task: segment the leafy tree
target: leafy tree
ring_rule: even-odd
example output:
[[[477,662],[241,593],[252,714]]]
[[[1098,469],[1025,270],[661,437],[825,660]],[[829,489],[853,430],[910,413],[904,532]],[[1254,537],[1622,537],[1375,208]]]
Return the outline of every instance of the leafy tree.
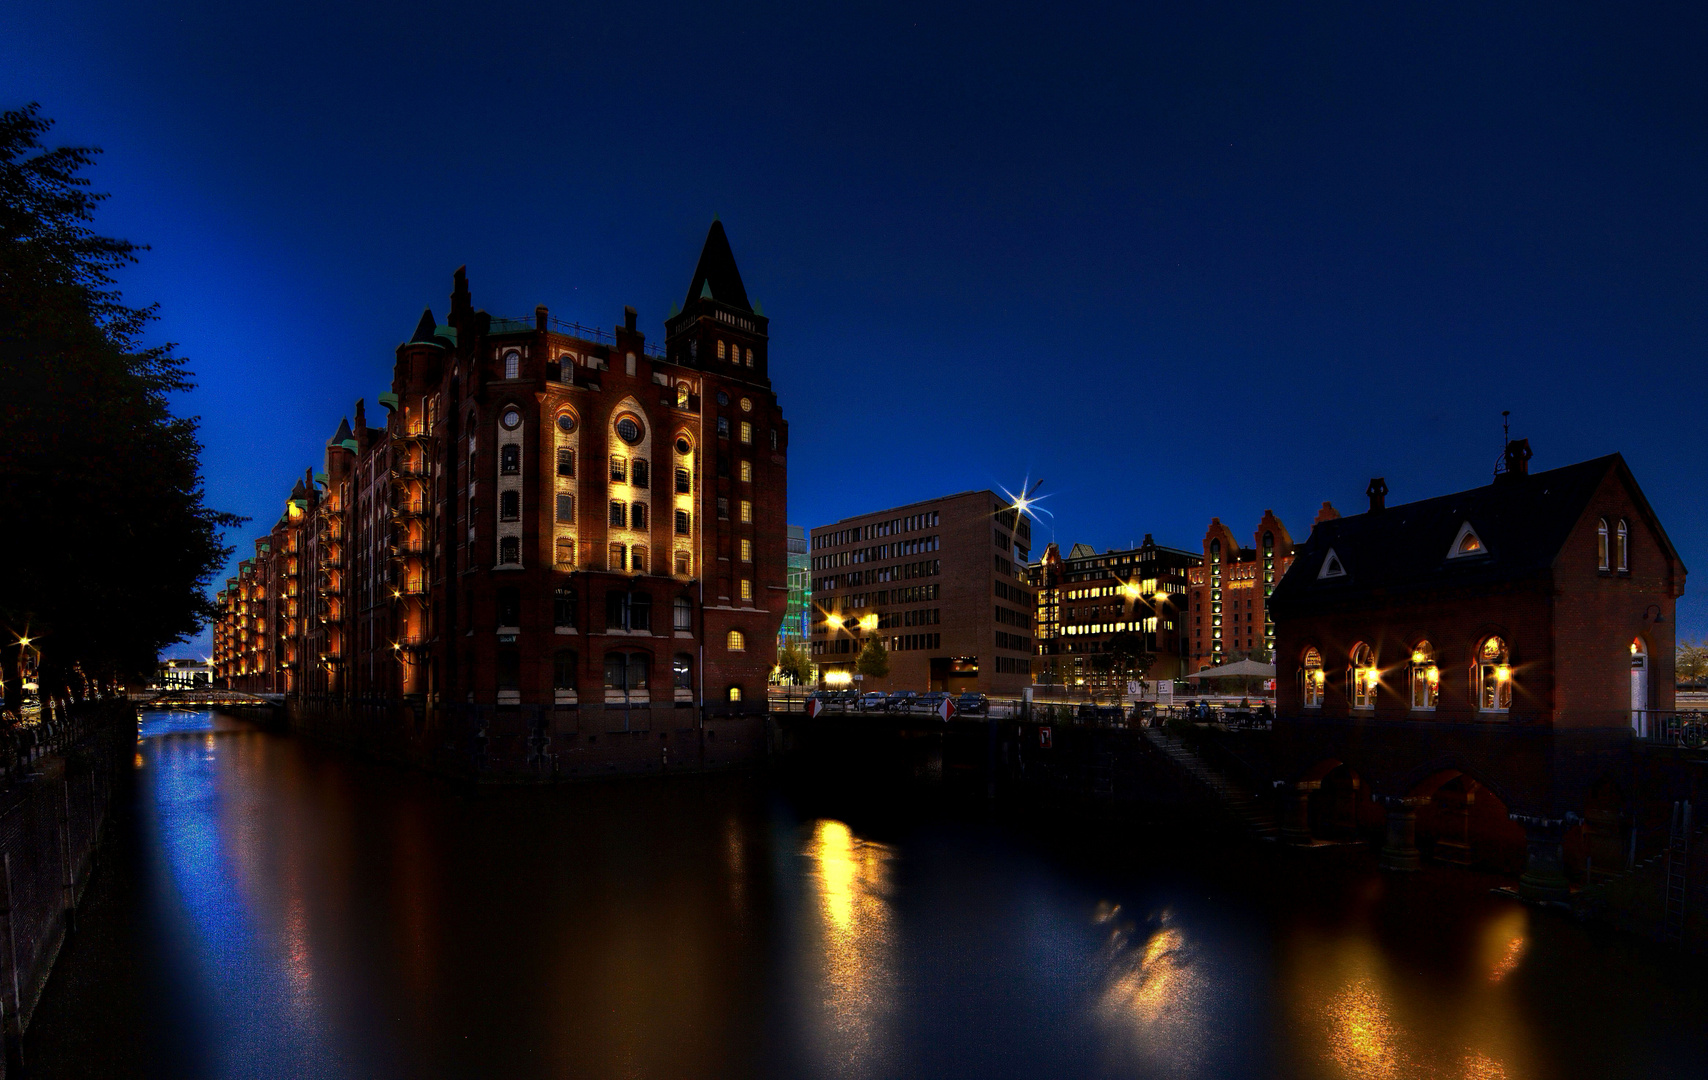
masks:
[[[1675,658],[1676,665],[1675,678],[1676,682],[1699,686],[1704,680],[1708,680],[1708,639],[1703,642],[1694,644],[1687,641],[1679,642],[1676,647]]]
[[[874,636],[866,637],[866,642],[856,660],[855,668],[858,673],[869,678],[882,679],[888,676],[890,669],[889,653],[881,638]]]
[[[788,641],[778,655],[778,665],[780,676],[795,686],[801,685],[812,679],[812,663],[804,643],[797,641]]]
[[[1096,655],[1093,662],[1097,670],[1107,673],[1117,685],[1115,689],[1118,698],[1124,690],[1124,683],[1143,679],[1154,664],[1156,656],[1146,650],[1146,639],[1143,634],[1133,631],[1119,631],[1108,637],[1104,652]]]
[[[33,105],[0,114],[0,381],[8,397],[0,421],[0,623],[11,632],[0,643],[5,712],[16,717],[20,699],[20,634],[28,630],[39,653],[42,695],[62,701],[152,669],[161,648],[197,631],[214,612],[205,589],[232,550],[221,545],[221,531],[243,520],[203,504],[196,419],[172,416],[168,396],[191,388],[188,370],[171,345],[145,346],[141,336],[157,309],[128,307],[114,286],[113,273],[145,250],[128,241],[100,236],[89,226],[101,199],[81,174],[99,151],[80,147],[44,148],[40,140],[53,125]]]

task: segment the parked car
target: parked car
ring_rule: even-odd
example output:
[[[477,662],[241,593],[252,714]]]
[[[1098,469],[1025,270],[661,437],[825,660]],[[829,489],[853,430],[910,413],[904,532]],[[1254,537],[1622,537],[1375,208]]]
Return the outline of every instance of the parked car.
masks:
[[[861,695],[858,701],[858,708],[862,711],[883,711],[886,699],[882,692],[873,691]]]
[[[885,709],[890,712],[904,712],[908,711],[918,696],[917,692],[908,690],[890,692],[886,700]]]
[[[987,697],[982,694],[969,692],[960,694],[955,700],[956,712],[963,714],[970,714],[987,715],[989,711],[989,702]]]
[[[949,699],[950,695],[944,692],[930,692],[919,696],[915,701],[914,710],[935,713],[941,708],[942,702]]]

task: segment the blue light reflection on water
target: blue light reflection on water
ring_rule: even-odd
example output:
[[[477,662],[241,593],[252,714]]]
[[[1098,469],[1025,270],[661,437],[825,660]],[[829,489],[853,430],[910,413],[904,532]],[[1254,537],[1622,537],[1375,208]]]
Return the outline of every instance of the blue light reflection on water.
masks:
[[[180,1003],[210,1028],[203,1049],[215,1075],[237,1077],[358,1075],[342,1068],[342,1056],[326,1039],[321,1015],[307,985],[305,949],[299,913],[281,909],[274,889],[251,887],[253,828],[274,829],[279,823],[255,821],[256,793],[245,785],[254,777],[233,773],[232,755],[260,735],[246,726],[208,712],[147,713],[141,729],[141,800],[146,836],[158,846],[158,889],[169,927],[183,946],[172,951],[184,964],[177,984],[196,997],[194,1003]]]

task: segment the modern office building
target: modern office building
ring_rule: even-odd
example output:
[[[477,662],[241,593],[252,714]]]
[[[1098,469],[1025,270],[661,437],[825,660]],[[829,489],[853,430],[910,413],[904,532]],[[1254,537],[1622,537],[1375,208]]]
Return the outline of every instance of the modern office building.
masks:
[[[1037,597],[1036,681],[1082,688],[1098,694],[1122,692],[1122,677],[1109,664],[1111,642],[1122,642],[1121,635],[1136,635],[1124,641],[1154,658],[1146,675],[1147,680],[1174,680],[1186,675],[1186,639],[1182,632],[1182,612],[1190,569],[1200,564],[1199,554],[1159,544],[1147,533],[1141,546],[1098,553],[1090,545],[1074,544],[1064,559],[1054,543],[1047,545],[1041,558],[1027,569]]]
[[[446,324],[427,312],[397,353],[383,426],[370,429],[359,402],[354,430],[344,421],[326,446],[324,470],[297,484],[278,523],[220,595],[216,664],[226,686],[288,693],[294,714],[338,726],[401,726],[418,756],[467,758],[479,767],[570,772],[661,763],[696,761],[719,732],[706,724],[760,715],[788,598],[785,475],[789,433],[769,380],[768,321],[749,301],[721,223],[713,222],[679,313],[668,318],[663,349],[648,344],[631,307],[614,333],[553,320],[542,306],[527,320],[499,318],[474,308],[465,273],[458,269]],[[718,751],[758,736],[749,726],[726,729]]]
[[[961,690],[1013,696],[1032,683],[1034,595],[1024,576],[1031,549],[1031,525],[1010,501],[989,491],[971,491],[853,517],[811,531],[811,653],[823,676],[853,675],[856,659],[869,636],[880,637],[890,652],[888,677],[861,681],[864,689]]]
[[[805,528],[790,524],[787,528],[787,604],[778,639],[779,647],[789,642],[803,642],[808,640],[810,627],[808,608],[811,594],[809,543]]]

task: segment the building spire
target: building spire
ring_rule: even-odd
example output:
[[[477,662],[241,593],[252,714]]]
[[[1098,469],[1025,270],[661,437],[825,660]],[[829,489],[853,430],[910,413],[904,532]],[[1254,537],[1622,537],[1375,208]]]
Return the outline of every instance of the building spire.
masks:
[[[714,219],[707,236],[683,306],[686,308],[699,298],[708,297],[722,303],[747,311],[753,310],[740,275],[722,223]]]
[[[430,307],[424,310],[413,335],[409,341],[413,342],[433,342],[437,325]]]

